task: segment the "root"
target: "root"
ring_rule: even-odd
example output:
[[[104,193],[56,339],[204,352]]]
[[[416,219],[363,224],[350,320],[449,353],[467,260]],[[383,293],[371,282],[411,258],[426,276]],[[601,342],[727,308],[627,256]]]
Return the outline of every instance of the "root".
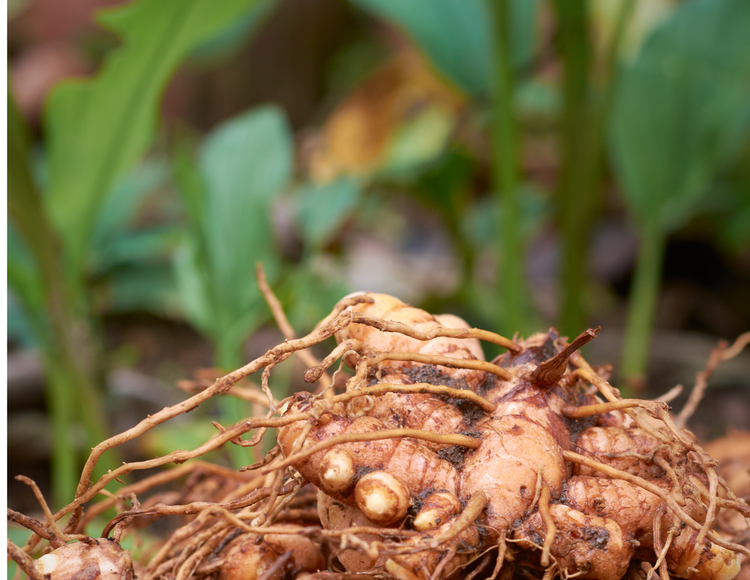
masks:
[[[489,499],[486,493],[482,491],[477,491],[467,503],[463,511],[457,518],[448,531],[429,542],[430,548],[435,548],[454,539],[460,534],[474,524],[486,506]]]
[[[19,568],[33,580],[45,580],[44,576],[37,570],[34,564],[34,559],[8,539],[7,542],[8,549],[7,547],[9,557],[18,564]]]
[[[548,568],[550,564],[550,550],[556,535],[556,527],[549,510],[550,492],[549,487],[545,481],[542,485],[542,491],[539,500],[539,511],[546,528],[546,532],[542,550],[541,563],[543,567]]]
[[[382,383],[372,387],[365,387],[353,390],[336,396],[331,399],[332,404],[348,401],[360,396],[372,395],[375,396],[390,392],[399,393],[426,393],[440,395],[444,395],[455,398],[468,400],[480,407],[484,411],[492,413],[498,406],[468,389],[460,389],[439,385],[433,385],[425,383],[406,385]]]
[[[417,362],[427,364],[443,366],[451,368],[468,369],[488,372],[506,380],[510,379],[511,375],[508,371],[497,365],[485,361],[468,359],[461,359],[438,355],[431,355],[409,352],[388,352],[366,359],[366,363],[368,368],[382,364],[385,361],[394,361]]]
[[[679,427],[684,427],[697,408],[705,393],[707,386],[708,380],[713,373],[720,362],[728,360],[738,355],[750,342],[750,331],[739,336],[730,348],[725,341],[721,341],[717,347],[710,354],[709,359],[703,371],[697,373],[695,385],[684,407],[679,414],[675,418],[675,424]]]
[[[54,548],[58,548],[67,544],[63,539],[47,528],[43,524],[37,520],[14,511],[9,508],[7,510],[7,516],[8,520],[18,524],[30,530],[42,538],[50,542],[50,545]]]
[[[657,556],[657,560],[647,574],[647,580],[651,579],[657,569],[661,572],[661,577],[666,580],[670,580],[666,564],[666,556],[671,544],[677,529],[674,525],[670,528],[663,546],[661,544],[661,520],[666,510],[662,509],[655,517],[653,526],[654,549]],[[698,541],[696,545],[700,544]]]

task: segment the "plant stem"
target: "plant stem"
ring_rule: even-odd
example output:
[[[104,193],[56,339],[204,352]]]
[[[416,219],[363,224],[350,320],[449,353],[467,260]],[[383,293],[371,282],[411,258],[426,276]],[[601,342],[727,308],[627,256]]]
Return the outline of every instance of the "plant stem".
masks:
[[[48,388],[44,390],[51,419],[52,433],[51,473],[52,477],[52,497],[54,504],[58,507],[65,505],[75,494],[78,471],[75,450],[72,443],[71,432],[75,417],[74,400],[69,393],[76,388],[60,369],[60,361],[52,359],[45,362],[45,373],[48,383]]]
[[[80,274],[65,272],[63,253],[61,243],[44,210],[42,198],[31,175],[28,132],[14,102],[8,95],[8,147],[9,151],[8,204],[9,215],[32,255],[39,275],[44,295],[46,313],[29,312],[29,316],[45,318],[49,320],[37,338],[44,351],[46,378],[49,384],[48,400],[54,435],[52,459],[54,498],[58,505],[65,505],[73,496],[77,478],[73,472],[78,464],[75,457],[75,449],[70,436],[70,429],[78,415],[84,422],[88,446],[94,446],[106,437],[104,409],[96,387],[95,372],[92,362],[95,351],[91,337]],[[106,470],[117,465],[116,453],[101,461],[101,469]],[[76,412],[75,400],[79,406],[79,413]]]
[[[513,105],[514,83],[510,50],[509,26],[509,0],[492,0],[490,4],[493,14],[493,48],[495,65],[493,90],[494,94],[492,130],[493,151],[492,162],[492,183],[499,213],[499,265],[498,269],[499,285],[498,299],[504,304],[503,315],[499,325],[503,332],[512,334],[517,331],[525,332],[533,324],[529,319],[531,311],[524,267],[525,252],[520,230],[521,214],[518,194],[519,140]]]
[[[651,220],[644,225],[641,234],[641,242],[632,285],[626,325],[621,370],[621,376],[628,386],[638,389],[643,383],[647,368],[650,337],[653,326],[657,303],[666,241],[666,235],[661,230],[655,220]]]
[[[587,241],[589,231],[592,187],[585,187],[584,180],[596,161],[585,150],[589,135],[595,131],[588,99],[589,87],[588,75],[591,57],[586,23],[586,2],[556,0],[554,4],[557,14],[560,48],[562,53],[564,106],[561,125],[562,129],[560,139],[562,166],[558,191],[562,239],[562,253],[560,263],[560,271],[562,287],[561,328],[564,334],[573,335],[584,325],[584,295],[587,278]]]
[[[558,15],[564,72],[565,109],[563,115],[561,142],[563,165],[558,191],[562,240],[562,251],[560,271],[562,289],[560,323],[563,333],[572,336],[580,332],[587,322],[587,317],[588,244],[596,203],[596,194],[603,170],[604,131],[609,115],[616,85],[617,56],[626,25],[634,5],[634,0],[623,0],[618,14],[615,31],[606,55],[604,88],[599,99],[589,104],[587,97],[589,90],[588,73],[591,62],[591,53],[586,32],[586,3],[556,0],[555,5]]]

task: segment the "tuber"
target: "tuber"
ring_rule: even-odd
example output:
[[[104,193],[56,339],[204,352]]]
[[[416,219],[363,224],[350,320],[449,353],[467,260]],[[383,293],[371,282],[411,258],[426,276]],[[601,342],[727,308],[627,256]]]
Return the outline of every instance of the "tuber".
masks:
[[[363,301],[347,307],[353,322],[336,334],[339,346],[321,365],[327,368],[340,356],[355,370],[343,395],[334,396],[315,421],[295,421],[278,429],[278,441],[288,463],[320,490],[321,522],[329,530],[363,525],[413,531],[409,537],[384,543],[381,555],[371,533],[357,535],[371,550],[365,559],[339,549],[340,560],[349,572],[387,572],[402,578],[450,577],[490,548],[511,542],[525,553],[534,554],[551,576],[617,580],[626,575],[631,557],[660,559],[672,573],[696,580],[729,580],[739,572],[735,551],[719,545],[707,524],[710,467],[689,433],[623,409],[630,406],[575,352],[598,332],[589,330],[570,343],[553,330],[516,342],[494,340],[509,350],[490,363],[484,361],[478,337],[486,338],[455,317],[438,318],[389,296],[367,293]],[[286,415],[314,412],[319,399],[308,393],[298,393],[290,399]],[[588,416],[570,411],[602,408]],[[631,407],[662,409],[635,401]],[[308,371],[307,379],[319,375],[321,368]],[[383,439],[373,439],[373,433],[383,433]]]

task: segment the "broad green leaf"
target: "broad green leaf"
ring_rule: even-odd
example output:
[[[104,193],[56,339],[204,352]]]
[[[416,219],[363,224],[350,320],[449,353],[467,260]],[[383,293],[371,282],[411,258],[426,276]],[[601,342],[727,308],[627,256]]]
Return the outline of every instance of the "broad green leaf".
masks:
[[[167,263],[162,264],[144,263],[131,263],[108,273],[106,281],[106,292],[102,306],[110,313],[150,312],[163,317],[178,317],[181,313],[179,309],[179,298],[176,293],[176,286],[173,272]]]
[[[315,249],[320,249],[336,235],[341,224],[355,208],[359,200],[361,192],[361,187],[356,181],[344,177],[323,185],[308,185],[301,188],[299,192],[298,221],[304,235],[305,242]]]
[[[240,116],[220,126],[207,136],[199,152],[198,175],[184,159],[175,167],[190,220],[189,237],[178,255],[177,272],[181,295],[189,316],[195,325],[211,337],[215,344],[238,346],[251,330],[267,316],[254,276],[256,262],[263,262],[270,281],[277,274],[279,266],[271,218],[271,200],[288,186],[292,175],[292,137],[283,114],[275,107],[262,107]]]
[[[225,331],[258,302],[260,297],[254,275],[256,262],[263,261],[270,280],[276,274],[278,261],[270,213],[270,199],[286,188],[292,176],[293,150],[292,136],[282,112],[273,107],[263,107],[245,114],[215,129],[206,139],[200,151],[199,167],[203,176],[207,194],[205,201],[202,232],[205,245],[211,284],[215,289],[217,304],[217,324]]]
[[[151,193],[164,183],[168,174],[168,166],[162,161],[146,161],[136,167],[117,182],[103,201],[94,226],[92,245],[95,251],[99,245],[111,240],[115,235],[123,233],[131,226],[147,195]]]
[[[182,60],[194,49],[244,16],[257,4],[258,0],[226,0],[218,3],[208,0],[139,0],[125,6],[102,13],[99,20],[122,39],[123,46],[111,54],[99,74],[90,79],[65,83],[55,90],[48,103],[45,120],[48,140],[49,190],[46,199],[50,215],[66,242],[70,267],[76,273],[83,268],[85,251],[90,241],[96,218],[105,196],[117,179],[135,163],[149,145],[155,131],[159,99],[168,80]]]
[[[180,142],[174,151],[173,160],[173,172],[179,194],[191,228],[200,232],[206,195],[205,186],[202,175],[198,169],[186,143]]]
[[[183,231],[173,226],[160,226],[142,230],[133,230],[125,232],[106,241],[96,250],[92,264],[93,273],[98,276],[107,275],[107,271],[116,267],[130,264],[135,266],[139,263],[166,261],[170,258],[173,251],[179,244]]]
[[[375,15],[391,22],[406,32],[426,54],[440,71],[470,94],[488,94],[491,89],[493,62],[491,45],[490,14],[486,2],[490,0],[351,0],[356,4]],[[513,63],[517,66],[525,66],[531,58],[534,41],[535,18],[538,0],[512,0],[511,5]]]
[[[663,26],[655,30],[645,43],[637,59],[623,68],[614,105],[610,130],[610,151],[619,180],[631,208],[642,223],[652,223],[667,231],[680,225],[692,213],[716,171],[730,158],[734,150],[748,134],[747,116],[750,105],[750,53],[747,42],[750,25],[750,3],[743,0],[694,0],[683,4]]]

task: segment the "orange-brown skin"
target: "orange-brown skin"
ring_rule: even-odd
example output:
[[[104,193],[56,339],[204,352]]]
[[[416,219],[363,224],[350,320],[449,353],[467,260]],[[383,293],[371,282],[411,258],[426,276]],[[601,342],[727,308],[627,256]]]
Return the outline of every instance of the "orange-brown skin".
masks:
[[[404,482],[412,495],[417,495],[428,489],[437,489],[457,493],[458,473],[455,467],[419,442],[410,438],[400,438],[352,443],[345,443],[338,446],[350,452],[355,459],[355,468],[371,470],[385,470],[398,475]],[[354,419],[334,415],[327,424],[312,430],[307,441],[312,442],[323,441],[333,436],[345,433],[363,433],[383,430],[385,426],[380,420],[367,416]],[[310,482],[320,488],[320,467],[327,451],[323,450],[295,464],[295,468]],[[303,422],[292,424],[279,430],[279,439],[283,451],[287,456],[303,430]],[[356,505],[352,490],[346,492],[330,493],[332,498],[352,506]]]
[[[635,428],[609,427],[592,427],[583,431],[576,443],[576,451],[618,469],[646,479],[660,478],[664,476],[664,470],[656,463],[646,461],[640,458],[631,456],[612,457],[612,455],[622,455],[630,453],[646,456],[659,447],[659,441],[641,429]],[[574,469],[575,475],[586,475],[603,476],[605,475],[587,466],[577,464]]]
[[[258,580],[272,567],[280,555],[256,535],[243,535],[235,540],[225,549],[226,559],[219,572],[218,580]],[[284,574],[284,570],[280,569],[267,580],[281,580]]]
[[[595,403],[576,383],[566,380],[555,383],[551,369],[565,370],[566,361],[556,356],[568,344],[552,331],[532,336],[521,344],[521,353],[503,355],[494,362],[510,371],[512,379],[504,380],[465,370],[425,366],[417,363],[386,362],[371,371],[386,383],[411,383],[418,374],[432,373],[436,383],[473,389],[498,407],[491,413],[474,413],[470,418],[448,402],[428,394],[388,394],[368,400],[360,399],[346,409],[338,405],[326,424],[314,427],[309,436],[313,443],[346,432],[365,432],[402,427],[445,433],[469,430],[479,434],[480,448],[466,451],[457,467],[436,455],[442,446],[405,438],[366,443],[350,443],[339,445],[354,457],[357,469],[380,470],[392,474],[404,483],[412,500],[436,491],[449,492],[465,503],[482,490],[489,500],[478,520],[463,531],[454,561],[443,569],[444,578],[469,558],[492,544],[498,531],[514,529],[517,538],[538,544],[546,528],[538,511],[529,512],[539,485],[546,483],[551,493],[550,513],[559,530],[550,554],[568,574],[580,573],[582,577],[616,580],[624,575],[636,545],[653,546],[653,521],[665,506],[662,499],[627,482],[583,475],[589,472],[576,466],[575,478],[563,459],[562,450],[574,450],[670,489],[662,469],[649,460],[630,457],[612,457],[612,454],[636,453],[646,457],[659,446],[655,440],[637,429],[620,427],[592,427],[599,419],[593,418],[575,422],[563,417],[562,408]],[[413,352],[438,354],[460,358],[479,358],[482,354],[459,339],[435,339],[424,342],[395,333],[388,333],[355,323],[340,333],[339,340],[356,339],[370,352]],[[675,547],[666,554],[671,567],[696,580],[728,580],[733,574],[732,554],[715,547],[688,548],[691,530],[675,536]],[[376,301],[351,307],[374,317],[405,323],[425,333],[440,324],[437,318],[388,296],[370,295]],[[345,528],[364,516],[356,509],[352,491],[332,490],[324,502],[338,501],[335,517],[321,517],[325,527]],[[444,544],[437,550],[431,548],[411,555],[394,557],[393,561],[420,577],[431,574],[452,546]],[[306,478],[318,486],[322,452],[294,465]],[[447,521],[403,542],[416,544],[450,529],[461,517],[446,511]],[[280,443],[286,455],[303,429],[301,423],[280,429]],[[347,570],[362,572],[377,564],[348,554]],[[705,509],[689,499],[686,509],[698,522],[705,518]],[[675,516],[662,518],[662,543]],[[593,530],[590,541],[580,541],[581,526]],[[303,395],[290,411],[305,411]],[[482,540],[478,525],[490,532]],[[535,372],[544,361],[544,374]],[[364,413],[358,419],[346,413]],[[400,523],[409,526],[409,516]]]
[[[524,515],[534,498],[538,473],[549,486],[553,495],[559,495],[566,471],[560,448],[550,433],[538,424],[521,416],[507,416],[485,422],[480,428],[482,445],[468,456],[461,472],[460,497],[467,499],[480,490],[488,494],[487,524],[498,530],[508,529],[513,522]]]
[[[478,340],[440,337],[427,341],[422,341],[396,333],[386,333],[362,324],[352,324],[337,334],[337,340],[354,339],[363,343],[375,353],[396,352],[410,352],[431,355],[436,354],[461,359],[484,360],[484,356]],[[388,295],[367,293],[375,302],[363,303],[347,308],[370,316],[390,321],[404,323],[422,332],[428,332],[442,326],[450,328],[471,328],[458,317],[450,315],[441,315],[437,317]],[[480,371],[465,369],[449,369],[445,367],[438,367],[455,380],[465,380],[468,387],[475,391],[485,379],[485,374]],[[393,372],[400,373],[403,369],[423,366],[422,364],[397,361],[386,361],[379,366],[384,373]],[[386,373],[383,382],[392,382]]]
[[[356,508],[337,501],[319,490],[317,504],[319,516],[324,529],[343,529],[351,527],[377,527],[377,525],[369,520]],[[334,554],[348,571],[355,573],[381,569],[385,566],[387,556],[380,556],[376,558],[371,558],[366,554],[354,548],[342,549],[338,543],[334,542],[331,546]],[[382,539],[374,534],[358,534],[359,539],[366,542],[371,542]]]
[[[131,580],[135,578],[132,556],[115,541],[99,538],[90,543],[77,542],[65,545],[35,560],[34,566],[39,574],[50,580],[71,580],[85,578],[94,578],[98,580]]]
[[[616,521],[626,536],[635,540],[640,544],[638,552],[647,558],[655,548],[653,531],[655,518],[660,518],[661,546],[666,542],[670,527],[676,526],[677,532],[667,554],[667,562],[671,571],[683,577],[699,580],[712,580],[732,578],[737,564],[736,557],[730,552],[705,540],[698,546],[694,545],[698,532],[681,524],[678,518],[671,512],[664,510],[664,501],[654,494],[629,482],[588,476],[577,476],[568,480],[567,488],[563,499],[569,506],[587,514],[593,514]],[[701,523],[706,519],[706,509],[688,496],[684,509],[692,518]],[[673,486],[665,479],[651,481],[666,491]],[[699,488],[703,486],[700,480],[694,477],[690,483]],[[697,571],[688,571],[693,567]]]
[[[457,537],[443,545],[438,549],[429,549],[410,554],[395,556],[391,557],[395,562],[408,570],[434,570],[443,558],[446,557],[446,553],[455,547],[456,553],[443,569],[442,576],[447,578],[476,557],[477,550],[481,548],[481,539],[477,526],[472,526],[460,533]],[[454,521],[450,520],[438,528],[425,533],[421,535],[406,539],[403,543],[407,545],[416,545],[424,541],[448,532]]]
[[[289,568],[293,575],[303,572],[314,572],[325,569],[325,562],[322,555],[320,544],[314,542],[308,538],[297,534],[267,534],[263,536],[263,541],[269,545],[273,550],[279,554],[283,554],[292,550],[291,562]],[[282,527],[297,528],[289,524],[277,524],[273,527]]]
[[[550,508],[550,514],[556,526],[556,536],[551,548],[551,553],[561,568],[584,579],[603,580],[618,580],[624,576],[633,553],[633,545],[616,522],[610,519],[586,515],[581,512],[559,504],[552,504]],[[546,528],[539,512],[535,512],[513,533],[514,539],[522,539],[520,546],[529,549],[543,545]]]

